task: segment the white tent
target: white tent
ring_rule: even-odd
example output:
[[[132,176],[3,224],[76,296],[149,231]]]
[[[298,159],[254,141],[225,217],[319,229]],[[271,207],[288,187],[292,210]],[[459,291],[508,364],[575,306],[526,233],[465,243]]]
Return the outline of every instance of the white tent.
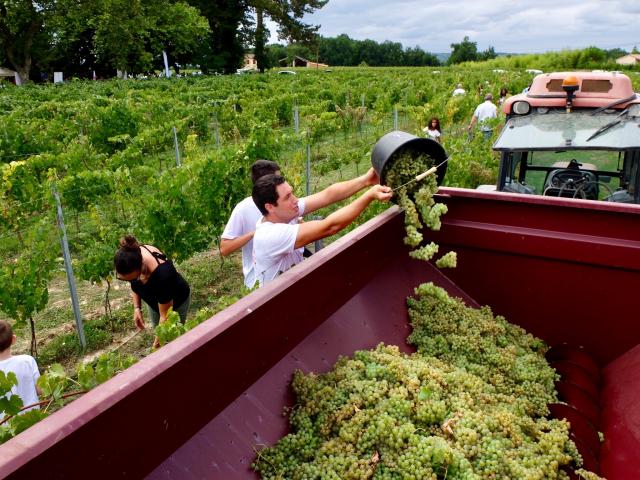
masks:
[[[15,71],[6,68],[0,67],[0,79],[4,77],[4,78],[8,77],[13,78],[17,85],[18,83],[19,85],[19,78]]]

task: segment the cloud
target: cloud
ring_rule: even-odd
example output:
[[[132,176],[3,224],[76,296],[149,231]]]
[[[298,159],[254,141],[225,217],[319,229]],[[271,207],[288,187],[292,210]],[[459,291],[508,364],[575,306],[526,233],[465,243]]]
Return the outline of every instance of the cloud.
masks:
[[[497,52],[541,52],[566,48],[582,48],[593,45],[603,48],[620,48],[630,49],[636,44],[640,45],[640,2],[609,0],[566,0],[561,3],[556,0],[541,0],[534,2],[495,0],[491,3],[468,0],[433,0],[428,2],[413,0],[330,0],[325,7],[304,18],[306,22],[321,25],[321,35],[332,37],[344,33],[355,39],[371,39],[381,42],[387,40],[401,43],[406,47],[418,45],[429,52],[450,52],[450,43],[459,43],[466,35],[477,44],[480,51],[492,46]]]

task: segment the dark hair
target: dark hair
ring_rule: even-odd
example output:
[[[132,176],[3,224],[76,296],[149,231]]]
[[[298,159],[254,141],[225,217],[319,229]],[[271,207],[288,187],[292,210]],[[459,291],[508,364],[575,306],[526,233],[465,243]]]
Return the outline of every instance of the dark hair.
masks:
[[[265,207],[267,203],[277,205],[278,197],[277,186],[281,184],[285,183],[285,179],[280,175],[272,174],[268,174],[257,180],[253,187],[252,196],[254,202],[263,215],[269,214]]]
[[[140,249],[140,245],[134,236],[130,235],[126,235],[120,239],[119,245],[120,247],[117,251],[114,257],[114,266],[117,273],[125,275],[135,271],[141,270],[142,266],[142,254]]]
[[[508,93],[508,92],[507,88],[504,87],[500,89],[500,97],[505,97]]]
[[[6,321],[0,319],[0,352],[4,351],[11,346],[12,342],[13,335],[13,331],[11,325]]]
[[[441,128],[439,119],[437,117],[433,117],[429,120],[428,127],[430,129],[431,129],[431,125],[434,120],[436,121],[436,130],[440,132],[441,132]]]
[[[264,176],[268,174],[274,174],[281,169],[276,162],[261,159],[256,161],[251,168],[252,183],[255,184],[257,180]]]

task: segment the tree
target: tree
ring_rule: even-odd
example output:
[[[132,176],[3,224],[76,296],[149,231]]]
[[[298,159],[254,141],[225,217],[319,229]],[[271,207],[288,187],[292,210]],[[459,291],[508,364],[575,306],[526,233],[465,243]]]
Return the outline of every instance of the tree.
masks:
[[[212,72],[235,73],[236,69],[241,65],[243,57],[247,34],[243,27],[246,20],[246,6],[241,2],[233,0],[188,0],[189,4],[199,9],[201,15],[207,19],[210,29],[206,42],[202,43],[194,59],[198,62],[205,73]]]
[[[447,62],[448,66],[449,65],[455,64],[467,61],[475,61],[478,59],[477,44],[476,42],[471,42],[466,35],[461,43],[451,43],[452,52]]]
[[[269,36],[268,31],[264,25],[264,14],[262,8],[256,8],[256,25],[254,45],[254,50],[255,58],[258,68],[261,73],[264,73],[265,68],[269,68],[267,53],[265,46]]]
[[[357,65],[356,41],[351,39],[346,34],[342,34],[334,38],[329,38],[321,37],[319,44],[319,52],[321,60],[322,61],[331,65],[342,66]]]
[[[580,68],[596,68],[606,62],[606,53],[605,51],[593,46],[591,46],[580,51],[580,56],[577,67]]]
[[[273,67],[281,65],[283,61],[284,62],[288,62],[288,47],[284,45],[280,44],[271,44],[266,47],[267,56],[267,60],[266,60],[268,67]]]
[[[404,54],[402,46],[399,42],[384,41],[383,43],[379,45],[378,50],[380,58],[380,65],[386,66],[395,65],[403,65],[403,60]]]
[[[154,58],[160,56],[163,50],[175,55],[181,55],[194,50],[209,31],[207,23],[195,8],[181,2],[142,0],[104,0],[97,16],[90,20],[91,24],[95,29],[94,43],[98,59],[119,70],[133,72],[143,72],[151,69]]]
[[[357,40],[349,38],[345,33],[334,38],[320,37],[318,43],[319,58],[321,62],[336,66],[353,66],[365,63],[372,66],[434,66],[440,64],[439,60],[433,55],[425,52],[419,47],[404,49],[400,43],[387,41],[380,44],[372,40]],[[273,45],[268,48],[274,52],[270,54],[273,58],[280,59],[284,58],[291,59],[295,54],[310,59],[313,55],[308,44],[294,43],[287,46],[279,45]]]
[[[605,50],[607,59],[610,60],[614,60],[625,55],[627,55],[628,52],[622,49],[618,48],[614,48],[614,49]]]
[[[486,50],[478,54],[478,60],[480,60],[484,61],[493,59],[497,57],[497,55],[494,49],[494,48],[495,47],[489,46],[490,47]]]
[[[380,66],[380,61],[378,55],[378,43],[370,39],[366,39],[357,43],[357,57],[359,60],[358,64],[365,63],[370,66]]]
[[[9,1],[0,1],[0,44],[4,55],[23,80],[28,81],[33,64],[45,69],[53,67],[61,69],[69,74],[90,77],[94,69],[105,73],[109,69],[118,69],[133,72],[145,71],[151,68],[153,60],[160,57],[163,49],[175,57],[193,52],[202,42],[202,38],[208,31],[208,25],[196,9],[181,1],[169,0],[88,0],[81,2],[74,0],[50,0],[34,2],[25,0]]]
[[[412,48],[407,48],[404,53],[404,65],[409,66],[437,66],[441,64],[435,55],[428,53],[424,51],[418,46]]]
[[[153,52],[157,55],[164,50],[169,58],[169,62],[173,64],[178,71],[177,63],[192,63],[193,55],[199,45],[205,41],[210,30],[207,20],[203,17],[197,9],[183,2],[179,2],[162,6],[162,1],[156,11],[157,19],[150,45]],[[157,7],[157,2],[152,4]]]
[[[19,77],[19,83],[29,81],[33,60],[34,48],[41,43],[49,44],[48,39],[44,43],[42,37],[48,37],[45,27],[47,19],[54,14],[56,2],[52,0],[46,0],[35,2],[28,0],[0,0],[0,47],[4,55]]]
[[[255,24],[253,32],[253,43],[259,70],[263,71],[264,67],[261,62],[265,62],[264,47],[268,37],[264,28],[264,16],[268,17],[278,25],[278,37],[283,40],[293,41],[310,44],[316,41],[316,33],[319,27],[304,23],[302,19],[304,15],[324,6],[328,0],[294,0],[290,1],[278,0],[246,0],[248,9],[254,14],[255,23],[248,14],[245,18],[245,26],[250,29]]]

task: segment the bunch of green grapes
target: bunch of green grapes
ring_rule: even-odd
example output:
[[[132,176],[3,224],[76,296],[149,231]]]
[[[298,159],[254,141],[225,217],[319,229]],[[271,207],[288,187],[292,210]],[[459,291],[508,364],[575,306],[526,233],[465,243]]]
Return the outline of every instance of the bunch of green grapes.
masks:
[[[430,175],[420,181],[416,181],[402,186],[434,165],[433,159],[426,154],[409,151],[405,151],[396,154],[390,161],[390,165],[385,172],[385,179],[387,184],[394,189],[398,205],[404,209],[405,215],[405,227],[406,235],[403,242],[414,249],[410,254],[412,258],[428,261],[437,253],[438,245],[432,242],[428,245],[418,248],[423,240],[422,230],[424,226],[435,231],[441,228],[440,216],[447,212],[447,206],[433,201],[433,195],[439,190],[435,174]],[[450,255],[442,262],[443,266],[455,266],[455,261]]]
[[[408,254],[413,258],[419,259],[427,261],[431,259],[438,251],[439,247],[436,243],[432,242],[427,245],[414,250]]]
[[[416,297],[408,299],[409,317],[414,330],[407,340],[416,346],[421,353],[443,359],[484,378],[495,387],[498,393],[516,396],[521,407],[528,413],[534,415],[547,415],[547,404],[557,401],[554,384],[557,377],[555,370],[550,367],[544,357],[547,347],[543,342],[499,316],[494,316],[488,306],[478,309],[467,307],[460,299],[451,299],[443,289],[429,283],[416,288]]]
[[[295,373],[293,385],[297,403],[290,416],[292,432],[274,446],[260,451],[253,465],[264,479],[364,479],[431,478],[470,479],[499,478],[564,479],[563,466],[580,465],[581,459],[569,437],[568,422],[525,415],[517,406],[517,397],[497,393],[495,387],[480,377],[439,359],[418,353],[411,355],[401,353],[397,347],[380,345],[372,351],[357,351],[352,358],[341,358],[330,372],[322,375]]]
[[[441,269],[444,268],[455,268],[457,265],[457,252],[451,251],[440,257],[436,262],[436,266]]]

